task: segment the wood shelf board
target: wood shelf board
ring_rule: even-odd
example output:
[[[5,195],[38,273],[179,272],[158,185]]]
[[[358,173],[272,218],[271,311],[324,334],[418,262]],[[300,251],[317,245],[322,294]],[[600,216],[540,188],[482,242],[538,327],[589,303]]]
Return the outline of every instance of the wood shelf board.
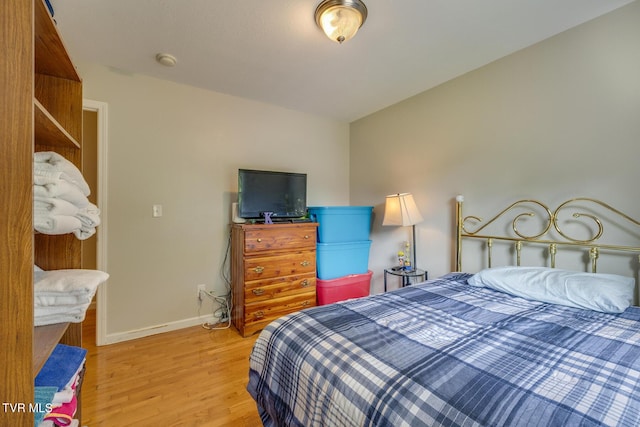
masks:
[[[80,82],[81,79],[68,53],[64,43],[48,10],[43,0],[34,0],[34,17],[35,29],[34,33],[35,51],[35,68],[38,73],[59,77]]]
[[[81,146],[82,134],[82,83],[66,79],[44,74],[36,73],[34,76],[34,97],[49,114],[60,128],[64,129]],[[36,138],[36,143],[40,142]]]
[[[36,98],[34,101],[34,135],[37,144],[42,145],[57,146],[70,147],[72,146],[79,149],[80,145],[57,121]]]
[[[33,376],[35,377],[41,369],[55,347],[65,334],[70,323],[62,323],[56,324],[34,327],[34,340],[33,363]]]

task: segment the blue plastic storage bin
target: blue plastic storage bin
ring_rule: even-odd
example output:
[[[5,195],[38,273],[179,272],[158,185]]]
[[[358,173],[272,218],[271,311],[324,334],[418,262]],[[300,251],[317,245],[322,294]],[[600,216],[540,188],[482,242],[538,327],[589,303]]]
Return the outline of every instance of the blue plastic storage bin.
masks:
[[[333,207],[309,207],[308,209],[311,219],[319,223],[318,230],[318,242],[325,243],[351,242],[368,240],[371,227],[372,206],[337,206]]]
[[[317,243],[317,275],[319,279],[324,280],[333,279],[353,274],[363,274],[368,272],[368,261],[371,242],[369,239],[364,241],[333,243]]]

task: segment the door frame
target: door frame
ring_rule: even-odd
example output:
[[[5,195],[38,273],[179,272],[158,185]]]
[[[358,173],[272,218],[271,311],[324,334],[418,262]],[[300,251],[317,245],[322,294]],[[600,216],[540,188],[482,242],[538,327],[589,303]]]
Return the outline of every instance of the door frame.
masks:
[[[83,111],[97,112],[97,185],[98,189],[97,194],[97,205],[100,209],[101,224],[96,229],[97,240],[96,247],[96,265],[98,270],[108,272],[107,251],[108,208],[107,199],[107,192],[108,182],[107,178],[108,128],[108,103],[87,99],[83,99]],[[98,287],[96,301],[96,345],[100,346],[106,344],[107,318],[106,319],[107,307],[107,295],[108,283],[105,283]]]

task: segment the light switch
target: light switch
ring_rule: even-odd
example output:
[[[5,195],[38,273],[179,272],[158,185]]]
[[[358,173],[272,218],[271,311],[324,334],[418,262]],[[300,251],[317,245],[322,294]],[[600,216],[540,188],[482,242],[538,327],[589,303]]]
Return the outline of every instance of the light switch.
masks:
[[[152,214],[153,217],[162,217],[163,214],[162,209],[162,205],[158,204],[154,204],[156,205],[153,205]]]

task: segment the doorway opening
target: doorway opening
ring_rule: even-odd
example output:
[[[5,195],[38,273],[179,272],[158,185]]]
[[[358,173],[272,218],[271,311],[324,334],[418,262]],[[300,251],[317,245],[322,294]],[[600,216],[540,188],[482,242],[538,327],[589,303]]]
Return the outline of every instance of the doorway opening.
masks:
[[[95,269],[107,272],[107,247],[106,243],[107,213],[107,103],[84,99],[83,104],[82,168],[84,177],[91,189],[88,199],[100,209],[101,224],[97,227],[95,235],[83,241],[81,247],[82,254],[81,269]],[[107,292],[106,283],[99,286],[93,302],[87,314],[87,320],[92,323],[95,318],[95,337],[96,345],[102,345],[106,343],[106,300]]]

